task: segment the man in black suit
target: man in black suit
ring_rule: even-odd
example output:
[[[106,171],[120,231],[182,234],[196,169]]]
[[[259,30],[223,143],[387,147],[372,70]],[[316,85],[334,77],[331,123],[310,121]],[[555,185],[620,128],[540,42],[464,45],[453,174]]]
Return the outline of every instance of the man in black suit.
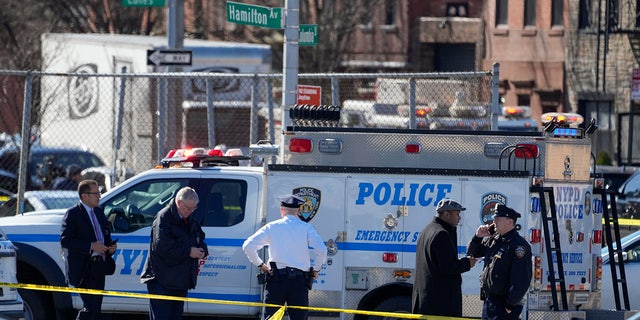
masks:
[[[107,220],[102,209],[98,207],[100,199],[100,193],[97,182],[93,180],[84,180],[79,183],[78,190],[80,201],[77,205],[67,210],[62,222],[60,239],[63,250],[68,284],[80,288],[104,290],[105,282],[105,276],[114,272],[115,265],[111,256],[118,246],[112,242]],[[78,313],[76,320],[95,319],[100,319],[103,295],[80,294],[84,306]]]

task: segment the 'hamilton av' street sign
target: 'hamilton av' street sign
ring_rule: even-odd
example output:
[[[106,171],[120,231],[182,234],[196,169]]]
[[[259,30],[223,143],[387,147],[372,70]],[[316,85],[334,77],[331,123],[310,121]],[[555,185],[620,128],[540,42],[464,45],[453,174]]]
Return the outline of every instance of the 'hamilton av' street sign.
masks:
[[[274,8],[263,6],[246,4],[229,1],[226,1],[227,21],[233,23],[249,25],[277,29],[283,29],[283,21],[282,8]]]

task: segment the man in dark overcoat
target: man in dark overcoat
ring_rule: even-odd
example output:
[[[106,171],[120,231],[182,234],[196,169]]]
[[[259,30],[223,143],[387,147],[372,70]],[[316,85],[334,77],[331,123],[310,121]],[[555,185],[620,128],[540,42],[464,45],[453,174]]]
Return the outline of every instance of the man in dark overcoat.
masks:
[[[472,258],[458,258],[456,227],[461,219],[460,212],[467,209],[455,201],[450,199],[443,199],[437,205],[435,218],[422,230],[417,243],[416,254],[415,282],[413,287],[412,312],[416,314],[462,317],[462,308],[461,275],[475,265],[476,260]]]

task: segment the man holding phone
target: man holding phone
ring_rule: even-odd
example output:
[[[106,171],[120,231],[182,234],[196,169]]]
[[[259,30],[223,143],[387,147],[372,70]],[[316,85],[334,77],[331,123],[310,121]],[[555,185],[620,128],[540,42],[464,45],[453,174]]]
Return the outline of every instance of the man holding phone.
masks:
[[[105,276],[113,274],[115,270],[115,262],[111,256],[117,248],[116,241],[112,241],[109,226],[103,211],[99,206],[100,194],[97,181],[92,180],[83,180],[78,184],[79,204],[67,210],[62,221],[60,241],[63,251],[67,281],[69,285],[80,288],[104,290],[105,284]],[[79,311],[76,319],[81,320],[90,319],[99,320],[101,313],[102,295],[80,294],[84,307]]]
[[[208,257],[208,248],[205,242],[205,234],[200,225],[192,216],[197,207],[199,200],[198,194],[193,188],[183,187],[177,193],[171,204],[160,211],[156,216],[152,225],[149,254],[145,263],[140,282],[147,284],[148,293],[153,294],[180,297],[187,297],[188,290],[196,288],[199,261]],[[184,301],[178,300],[150,299],[149,310],[149,320],[169,320],[182,319]]]
[[[532,275],[531,247],[523,237],[519,235],[516,226],[516,219],[522,216],[513,209],[499,203],[493,210],[493,223],[489,225],[485,224],[478,228],[468,247],[467,256],[484,257],[484,266],[481,276],[481,298],[484,302],[483,306],[482,319],[518,319],[523,309],[522,299],[529,288]]]

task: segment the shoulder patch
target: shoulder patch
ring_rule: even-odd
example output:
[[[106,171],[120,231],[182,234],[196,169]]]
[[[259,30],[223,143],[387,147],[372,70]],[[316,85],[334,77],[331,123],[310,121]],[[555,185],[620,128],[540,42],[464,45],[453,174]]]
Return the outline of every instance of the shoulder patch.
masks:
[[[525,255],[526,251],[525,247],[521,245],[518,245],[515,249],[515,255],[518,259],[522,259]]]

